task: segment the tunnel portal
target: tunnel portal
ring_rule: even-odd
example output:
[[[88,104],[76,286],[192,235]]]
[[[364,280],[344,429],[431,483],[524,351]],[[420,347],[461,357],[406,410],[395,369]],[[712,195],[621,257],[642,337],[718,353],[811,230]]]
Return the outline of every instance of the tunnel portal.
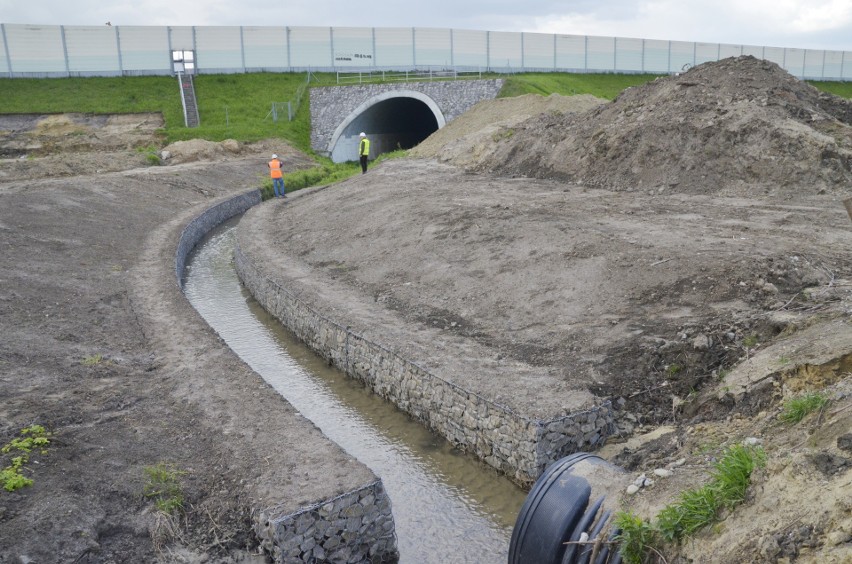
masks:
[[[352,113],[351,120],[346,120],[333,140],[333,145],[330,151],[332,160],[338,162],[357,160],[358,154],[359,132],[366,132],[371,142],[370,158],[374,159],[380,154],[400,149],[408,149],[415,146],[445,124],[443,118],[436,105],[432,108],[420,96],[396,95],[373,101]]]
[[[468,79],[390,83],[372,83],[343,86],[321,86],[310,88],[311,148],[319,154],[330,157],[335,163],[358,160],[359,132],[366,132],[371,142],[370,158],[374,159],[380,154],[401,148],[405,149],[413,147],[481,101],[496,98],[503,84],[503,79]]]

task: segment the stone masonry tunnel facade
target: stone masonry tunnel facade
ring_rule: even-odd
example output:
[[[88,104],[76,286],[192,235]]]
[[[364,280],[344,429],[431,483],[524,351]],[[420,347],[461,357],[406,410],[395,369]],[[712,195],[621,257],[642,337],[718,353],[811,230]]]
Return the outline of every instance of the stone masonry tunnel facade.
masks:
[[[319,154],[330,157],[334,162],[357,161],[359,132],[366,132],[371,141],[370,159],[374,159],[380,154],[398,149],[410,149],[479,102],[496,98],[503,84],[502,79],[431,82],[320,87],[310,89],[311,127],[311,147]]]

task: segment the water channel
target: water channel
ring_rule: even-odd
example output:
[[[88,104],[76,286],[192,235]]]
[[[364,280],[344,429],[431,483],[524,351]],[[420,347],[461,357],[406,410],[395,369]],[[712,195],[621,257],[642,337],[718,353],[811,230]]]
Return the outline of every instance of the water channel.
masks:
[[[210,325],[239,356],[327,436],[381,477],[391,499],[402,563],[498,563],[506,561],[512,527],[525,497],[525,492],[481,462],[453,448],[450,444],[336,369],[328,367],[324,361],[300,343],[252,299],[240,283],[233,266],[234,232],[238,219],[233,219],[216,229],[198,245],[187,263],[185,293],[192,304]]]

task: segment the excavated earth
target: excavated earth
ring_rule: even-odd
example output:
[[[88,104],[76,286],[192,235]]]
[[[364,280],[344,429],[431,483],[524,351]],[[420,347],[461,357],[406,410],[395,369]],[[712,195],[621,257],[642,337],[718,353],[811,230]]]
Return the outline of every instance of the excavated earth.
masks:
[[[287,201],[268,202],[249,213],[240,227],[266,237],[269,261],[304,272],[304,286],[332,309],[402,351],[415,350],[454,381],[534,414],[550,414],[609,399],[619,408],[619,430],[600,453],[635,474],[672,471],[621,502],[649,519],[684,489],[703,485],[723,448],[745,440],[762,445],[768,457],[742,504],[680,547],[658,547],[668,562],[849,562],[852,557],[852,383],[850,377],[852,289],[852,224],[842,204],[852,193],[851,103],[816,91],[771,64],[743,57],[709,64],[626,91],[612,102],[578,97],[527,97],[483,103],[435,134],[406,158],[377,165],[367,174]],[[146,166],[150,147],[158,147],[159,117],[71,116],[2,116],[0,143],[0,437],[5,445],[25,426],[41,422],[53,433],[53,444],[27,467],[35,485],[14,493],[0,492],[0,562],[261,562],[247,525],[250,509],[285,498],[296,503],[365,482],[371,473],[328,443],[226,348],[183,299],[173,278],[174,246],[184,223],[220,199],[257,184],[270,150],[285,155],[290,169],[310,166],[309,160],[276,142],[250,147],[194,141],[167,148],[173,157],[161,167]],[[187,516],[179,522],[162,520],[144,495],[144,467],[163,461],[183,471]],[[815,389],[832,400],[795,426],[777,420],[784,400]]]
[[[554,416],[610,399],[619,409],[619,431],[604,451],[616,462],[638,473],[668,466],[673,475],[623,502],[649,517],[686,487],[700,486],[723,448],[747,439],[764,447],[770,458],[746,502],[716,527],[679,548],[669,548],[668,561],[774,561],[845,562],[852,558],[852,472],[849,448],[852,285],[852,224],[843,202],[852,195],[852,102],[820,92],[768,62],[746,57],[701,65],[687,72],[626,90],[614,101],[528,97],[484,103],[442,129],[403,159],[384,163],[355,178],[302,197],[253,209],[239,227],[256,252],[296,283],[298,294],[334,319],[407,356],[454,383],[534,417]],[[833,400],[827,409],[796,427],[778,423],[782,403],[798,393],[820,390]]]
[[[52,116],[0,116],[0,142],[9,158],[0,159],[0,445],[10,444],[26,426],[41,424],[51,433],[49,447],[32,451],[22,473],[34,483],[11,493],[0,488],[0,559],[1,563],[138,562],[267,562],[251,530],[251,512],[276,506],[293,511],[373,482],[376,477],[325,437],[228,349],[188,303],[175,280],[175,252],[183,226],[216,203],[259,185],[270,152],[278,152],[289,170],[310,166],[311,160],[281,143],[241,146],[235,143],[186,142],[166,148],[174,155],[167,167],[147,166],[148,147],[156,146],[161,116]],[[171,471],[180,484],[184,510],[170,517],[156,509],[146,468]],[[14,452],[0,453],[0,469],[11,465]]]

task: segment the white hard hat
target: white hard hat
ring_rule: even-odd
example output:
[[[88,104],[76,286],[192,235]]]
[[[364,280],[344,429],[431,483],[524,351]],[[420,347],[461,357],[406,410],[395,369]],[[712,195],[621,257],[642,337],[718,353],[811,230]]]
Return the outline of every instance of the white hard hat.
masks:
[[[358,135],[361,137],[366,137],[366,133],[362,132]]]
[[[278,155],[277,154],[273,154],[271,158],[276,159],[278,158]]]

